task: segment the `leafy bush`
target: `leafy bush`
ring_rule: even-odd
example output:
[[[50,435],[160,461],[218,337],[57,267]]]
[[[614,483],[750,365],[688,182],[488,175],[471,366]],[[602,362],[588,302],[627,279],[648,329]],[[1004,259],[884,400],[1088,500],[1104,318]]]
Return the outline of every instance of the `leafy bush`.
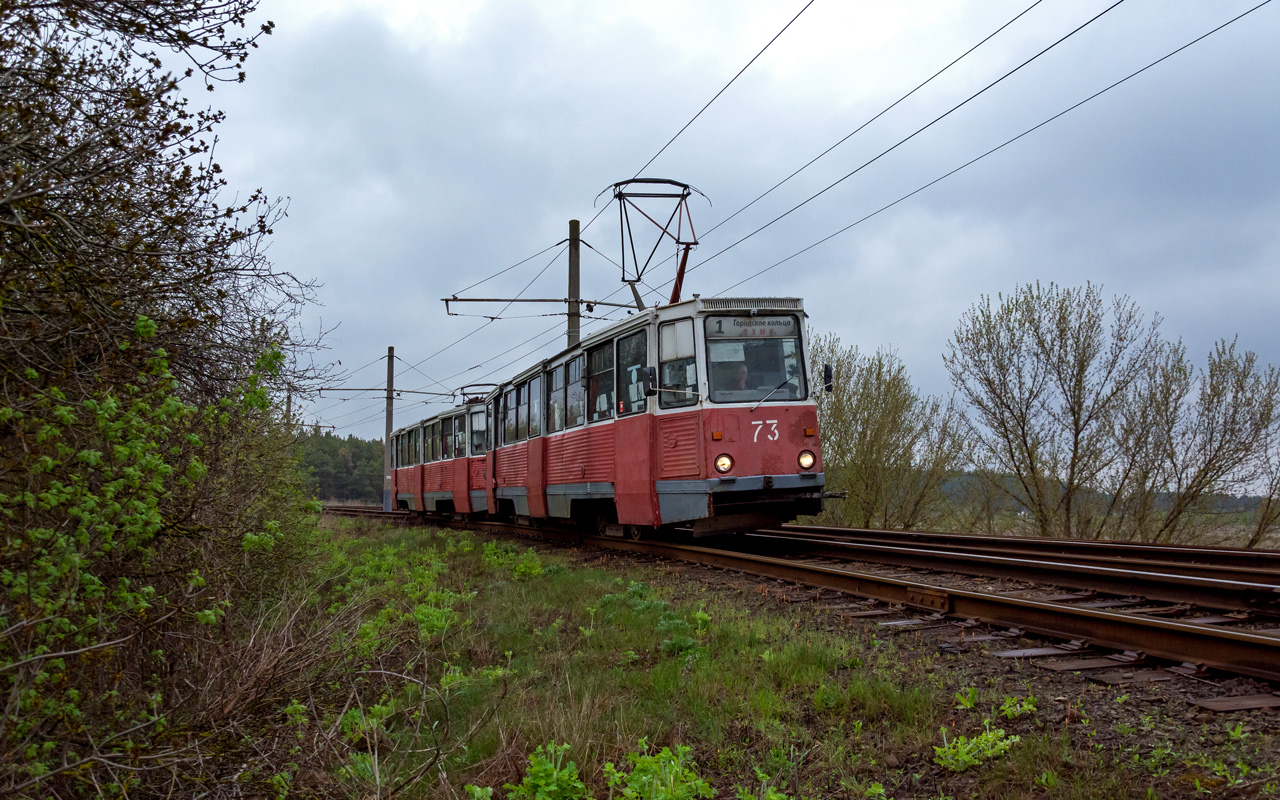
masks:
[[[1001,715],[1008,719],[1019,717],[1037,710],[1037,705],[1034,696],[1029,696],[1024,698],[1008,696],[1004,698],[1001,704],[1000,711]]]
[[[545,746],[538,746],[530,757],[525,777],[519,785],[506,784],[503,788],[507,790],[507,800],[580,800],[588,797],[585,784],[580,780],[575,762],[564,760],[570,745],[557,745],[553,742]],[[466,789],[474,798],[473,786]]]
[[[935,762],[949,770],[961,772],[1004,754],[1016,743],[1021,740],[1019,736],[1006,736],[1003,729],[991,730],[990,720],[984,720],[985,731],[972,738],[960,736],[948,743],[945,728],[941,729],[944,745],[934,746],[935,754]]]
[[[631,773],[619,772],[611,761],[605,764],[604,771],[610,789],[626,800],[686,800],[690,798],[709,798],[715,796],[712,787],[697,775],[691,756],[692,750],[686,746],[677,746],[675,752],[666,747],[654,755],[647,754],[648,747],[646,741],[642,739],[638,746],[640,752],[627,754],[632,766]]]

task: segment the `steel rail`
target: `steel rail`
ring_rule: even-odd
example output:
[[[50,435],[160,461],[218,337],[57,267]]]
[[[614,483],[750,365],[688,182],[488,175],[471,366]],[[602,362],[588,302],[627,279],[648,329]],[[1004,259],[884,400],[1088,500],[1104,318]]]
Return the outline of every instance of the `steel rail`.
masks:
[[[929,545],[947,547],[986,547],[1006,552],[1017,551],[1043,555],[1053,553],[1103,559],[1125,558],[1134,560],[1236,567],[1254,571],[1272,571],[1280,573],[1280,550],[1216,547],[1114,541],[1020,537],[983,534],[922,532],[785,524],[766,533],[820,535],[874,542],[889,538],[895,543]]]
[[[813,539],[792,534],[776,537],[760,534],[745,536],[742,543],[763,545],[761,554],[777,556],[784,550],[789,558],[798,555],[844,560],[859,560],[998,578],[1041,581],[1062,586],[1125,595],[1138,594],[1151,599],[1228,611],[1249,610],[1280,616],[1280,575],[1261,576],[1245,571],[1230,572],[1231,579],[1194,574],[1194,568],[1174,563],[1161,567],[1155,562],[1120,563],[1094,558],[1091,563],[1018,557],[980,552]]]
[[[823,588],[952,616],[1120,650],[1131,650],[1179,662],[1189,662],[1280,683],[1280,636],[1208,626],[1034,600],[941,587],[923,583],[708,548],[635,541],[583,537],[585,541],[607,549],[665,557]]]

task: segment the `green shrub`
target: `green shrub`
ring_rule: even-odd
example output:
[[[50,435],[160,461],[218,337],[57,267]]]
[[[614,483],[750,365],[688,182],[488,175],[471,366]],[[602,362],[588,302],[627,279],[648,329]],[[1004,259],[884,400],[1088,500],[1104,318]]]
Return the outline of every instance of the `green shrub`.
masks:
[[[507,800],[579,800],[589,797],[585,785],[580,779],[574,762],[564,760],[570,745],[557,745],[553,742],[545,746],[539,746],[529,758],[529,764],[524,778],[519,785],[506,784],[503,788],[507,790]],[[472,789],[467,787],[469,794]]]
[[[972,738],[960,736],[948,743],[945,728],[941,729],[944,745],[934,746],[936,763],[951,771],[961,772],[1004,754],[1016,743],[1021,740],[1019,736],[1007,736],[1002,729],[991,730],[990,720],[984,720],[985,731]]]
[[[609,787],[626,800],[687,800],[691,798],[710,798],[715,794],[711,786],[697,775],[691,756],[692,750],[686,746],[677,746],[675,752],[666,747],[654,755],[647,754],[647,743],[643,739],[638,743],[639,753],[630,753],[627,757],[632,765],[631,773],[623,773],[617,770],[612,762],[605,764],[604,771]]]

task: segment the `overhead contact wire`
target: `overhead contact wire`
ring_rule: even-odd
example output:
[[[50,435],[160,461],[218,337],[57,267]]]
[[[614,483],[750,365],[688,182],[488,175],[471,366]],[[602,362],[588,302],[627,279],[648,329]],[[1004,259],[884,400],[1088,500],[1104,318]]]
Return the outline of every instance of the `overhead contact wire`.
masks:
[[[932,75],[860,125],[841,139],[833,144],[760,195],[709,229],[704,235],[709,235],[717,229],[748,209],[841,145],[868,126],[919,91],[1043,2],[1043,0],[1036,0],[1032,4],[940,69]]]
[[[1272,0],[1265,0],[1258,4],[1139,69],[1088,96],[1045,120],[921,186],[909,193],[779,261],[716,293],[713,297],[717,297],[791,260],[931,187],[1025,137],[1152,68],[1272,2]]]
[[[690,267],[686,272],[691,272],[704,265],[765,230],[865,169],[932,127],[1056,47],[1122,4],[1126,0],[1117,0],[1108,7],[1040,51],[934,119],[837,180],[780,215],[742,237],[709,257]]]
[[[642,173],[687,129],[710,107],[763,53],[808,9],[815,0],[810,0],[745,66],[723,87],[652,157],[638,170],[633,178],[638,176]]]

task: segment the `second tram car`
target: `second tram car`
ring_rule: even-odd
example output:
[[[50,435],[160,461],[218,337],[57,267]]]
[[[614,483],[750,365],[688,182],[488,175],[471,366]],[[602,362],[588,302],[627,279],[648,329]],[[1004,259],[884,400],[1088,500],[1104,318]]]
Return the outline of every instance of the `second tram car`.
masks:
[[[802,300],[794,298],[695,298],[688,301],[639,311],[522,372],[482,396],[393,433],[394,493],[397,508],[433,513],[541,520],[575,520],[603,533],[637,537],[663,528],[686,527],[696,535],[763,526],[821,511],[824,483],[814,392],[814,368],[808,361]]]

